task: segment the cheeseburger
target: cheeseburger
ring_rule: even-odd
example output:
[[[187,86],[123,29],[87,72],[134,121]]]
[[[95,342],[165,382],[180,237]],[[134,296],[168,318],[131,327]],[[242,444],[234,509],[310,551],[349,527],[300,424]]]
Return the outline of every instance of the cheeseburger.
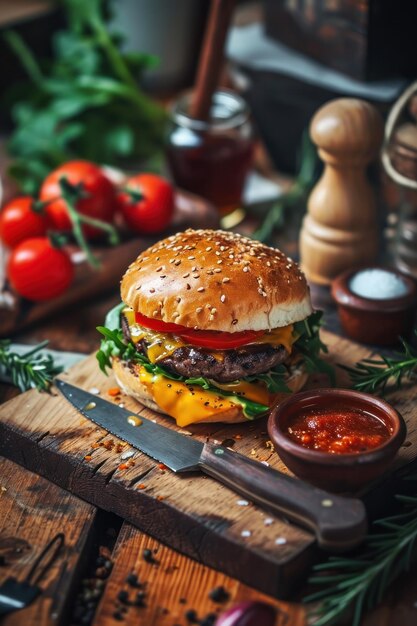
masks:
[[[167,238],[145,251],[130,265],[121,281],[121,295],[123,303],[108,315],[105,327],[98,327],[104,336],[98,358],[102,370],[111,365],[120,388],[146,406],[173,417],[180,427],[199,422],[238,422],[252,420],[266,413],[271,405],[287,394],[300,389],[306,381],[308,371],[322,366],[318,354],[322,347],[318,335],[318,314],[312,312],[308,285],[297,264],[280,251],[235,233],[209,230],[188,230]]]

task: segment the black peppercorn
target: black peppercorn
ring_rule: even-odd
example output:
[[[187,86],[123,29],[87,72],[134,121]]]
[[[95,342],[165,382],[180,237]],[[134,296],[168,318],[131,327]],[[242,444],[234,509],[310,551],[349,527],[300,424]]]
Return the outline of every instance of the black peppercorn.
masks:
[[[123,604],[128,604],[129,602],[129,595],[127,591],[125,590],[120,590],[117,596],[118,601],[122,603]]]
[[[226,602],[229,599],[230,595],[222,586],[220,586],[211,590],[209,594],[209,597],[213,602],[222,603]]]
[[[198,623],[198,617],[196,612],[194,609],[190,609],[185,613],[185,617],[189,623]]]

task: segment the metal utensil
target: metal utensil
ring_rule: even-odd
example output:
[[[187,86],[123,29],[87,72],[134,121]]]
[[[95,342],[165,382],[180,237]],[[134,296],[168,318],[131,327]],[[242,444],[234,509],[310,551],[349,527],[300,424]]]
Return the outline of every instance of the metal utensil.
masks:
[[[0,615],[4,615],[13,611],[23,609],[33,602],[43,591],[38,585],[41,579],[57,557],[60,550],[64,543],[64,533],[58,533],[48,543],[36,559],[24,581],[19,581],[13,577],[7,578],[0,586]],[[41,567],[42,562],[50,552],[51,553],[43,566]]]
[[[87,418],[146,454],[164,464],[177,474],[202,471],[263,507],[277,513],[284,514],[293,521],[309,528],[315,533],[320,546],[331,551],[343,551],[351,548],[363,540],[367,531],[366,513],[363,503],[357,499],[333,495],[270,468],[219,445],[205,444],[190,437],[184,436],[169,428],[164,427],[140,416],[140,427],[136,426],[131,412],[58,379],[54,382],[58,389],[73,406]]]

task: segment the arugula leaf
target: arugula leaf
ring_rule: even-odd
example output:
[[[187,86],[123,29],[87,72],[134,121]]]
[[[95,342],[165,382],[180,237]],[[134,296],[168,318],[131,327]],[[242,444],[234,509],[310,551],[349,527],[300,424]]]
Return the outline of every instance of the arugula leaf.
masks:
[[[324,373],[328,376],[333,387],[336,384],[335,371],[333,367],[327,362],[320,358],[320,352],[328,353],[328,348],[321,340],[319,331],[322,324],[323,311],[316,311],[304,320],[294,324],[294,332],[300,336],[296,339],[295,346],[302,355],[308,372],[311,373],[317,372]]]
[[[262,381],[266,386],[270,393],[290,393],[291,391],[285,381],[288,371],[285,365],[280,364],[265,373],[246,377],[242,380],[249,382],[255,382]]]

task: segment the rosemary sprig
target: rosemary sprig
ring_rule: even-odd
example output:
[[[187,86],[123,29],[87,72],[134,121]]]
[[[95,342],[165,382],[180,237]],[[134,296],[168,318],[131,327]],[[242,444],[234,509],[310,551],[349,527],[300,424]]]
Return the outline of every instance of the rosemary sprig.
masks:
[[[393,356],[386,356],[380,355],[376,358],[372,359],[364,359],[356,363],[355,367],[339,366],[349,373],[353,388],[365,392],[384,392],[389,384],[397,388],[401,386],[405,379],[411,379],[417,372],[417,350],[410,345],[409,343],[402,339],[403,351],[397,353]],[[415,333],[417,337],[417,331]]]
[[[258,228],[252,235],[253,238],[263,242],[270,241],[274,231],[281,230],[284,226],[286,218],[290,211],[294,211],[299,207],[304,206],[308,195],[317,178],[317,170],[318,160],[316,154],[316,150],[309,137],[308,132],[304,132],[302,139],[300,154],[300,168],[296,178],[290,189],[277,200],[265,216],[263,221]]]
[[[398,576],[409,569],[417,539],[417,497],[400,495],[396,497],[405,507],[400,514],[375,521],[373,528],[359,557],[330,557],[327,562],[314,567],[316,574],[309,580],[311,584],[322,586],[321,590],[303,599],[305,603],[319,603],[308,614],[315,626],[327,626],[335,623],[349,610],[353,611],[351,626],[359,626],[363,612],[376,606],[381,600],[384,593]]]
[[[51,355],[42,352],[49,341],[44,341],[29,350],[23,354],[19,354],[10,350],[10,340],[5,339],[0,341],[0,368],[11,378],[13,385],[19,388],[22,392],[32,388],[36,388],[40,391],[48,391],[54,377],[62,371],[62,367],[56,366]]]

